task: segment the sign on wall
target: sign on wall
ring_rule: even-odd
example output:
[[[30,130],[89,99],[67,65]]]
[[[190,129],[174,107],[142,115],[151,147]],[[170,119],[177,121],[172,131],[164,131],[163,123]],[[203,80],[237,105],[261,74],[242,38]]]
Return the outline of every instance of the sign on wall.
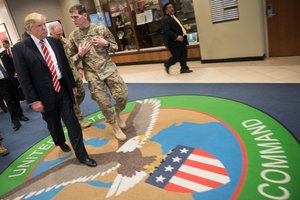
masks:
[[[239,18],[238,8],[238,4],[237,0],[210,0],[211,12],[212,17],[212,21],[213,23],[217,23],[235,20],[238,20]]]

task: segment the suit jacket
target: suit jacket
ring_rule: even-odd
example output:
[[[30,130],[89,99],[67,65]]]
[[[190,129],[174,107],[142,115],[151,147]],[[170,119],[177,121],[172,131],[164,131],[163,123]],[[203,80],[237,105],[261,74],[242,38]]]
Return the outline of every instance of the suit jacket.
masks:
[[[13,59],[8,55],[7,50],[3,50],[0,54],[0,57],[4,66],[5,66],[7,73],[8,71],[9,76],[12,76],[13,77],[15,73],[15,67],[14,69]]]
[[[5,50],[0,53],[0,58],[9,76],[9,78],[12,82],[15,87],[17,88],[19,87],[19,83],[18,79],[14,77],[16,72],[13,61],[13,58],[12,58],[8,55],[7,50]]]
[[[165,15],[162,20],[162,28],[164,36],[165,44],[166,47],[174,47],[182,45],[187,45],[188,43],[186,35],[184,38],[184,41],[182,42],[177,41],[176,39],[178,36],[179,35],[183,36],[183,33],[180,25],[169,15]]]
[[[52,76],[47,64],[38,48],[30,36],[14,45],[13,53],[14,57],[14,64],[19,77],[20,83],[26,99],[29,104],[37,101],[41,101],[44,105],[45,111],[49,111],[55,109],[55,92],[53,87]],[[61,41],[57,39],[48,37],[46,38],[53,50],[55,54],[63,79],[66,84],[66,89],[72,99],[73,103],[75,102],[72,89],[76,87],[73,75],[63,48]]]

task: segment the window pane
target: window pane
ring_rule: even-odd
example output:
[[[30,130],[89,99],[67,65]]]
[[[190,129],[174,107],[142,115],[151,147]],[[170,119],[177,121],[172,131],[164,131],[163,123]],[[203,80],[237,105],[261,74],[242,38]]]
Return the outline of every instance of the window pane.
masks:
[[[198,37],[196,22],[194,13],[193,2],[192,0],[171,0],[174,6],[176,14],[175,13],[176,16],[181,22],[184,27],[187,31],[187,37],[190,44],[194,43],[199,42]]]
[[[109,3],[109,8],[113,30],[114,33],[119,46],[119,51],[123,51],[135,49],[137,48],[135,43],[134,32],[131,21],[131,13],[133,10],[132,6],[129,5],[126,0],[110,0]]]
[[[161,25],[161,14],[160,10],[159,1],[157,0],[134,0],[135,14],[136,27],[137,31],[137,36],[139,43],[140,48],[147,48],[152,47],[163,46],[163,39]]]

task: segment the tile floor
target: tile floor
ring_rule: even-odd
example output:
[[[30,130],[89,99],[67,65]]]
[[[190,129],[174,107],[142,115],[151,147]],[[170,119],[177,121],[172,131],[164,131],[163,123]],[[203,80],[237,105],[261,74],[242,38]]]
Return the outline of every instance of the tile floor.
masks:
[[[150,64],[142,65],[120,66],[118,69],[126,83],[300,83],[300,56],[294,56],[292,57],[275,57],[267,58],[262,61],[217,63],[203,64],[199,61],[188,62],[188,66],[193,70],[193,73],[185,74],[180,74],[179,71],[180,67],[178,63],[170,68],[170,76],[164,71],[163,64]]]

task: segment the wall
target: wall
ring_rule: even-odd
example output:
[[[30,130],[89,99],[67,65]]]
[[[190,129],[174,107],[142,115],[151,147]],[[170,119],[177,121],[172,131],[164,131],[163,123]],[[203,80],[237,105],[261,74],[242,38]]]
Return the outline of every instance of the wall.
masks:
[[[29,0],[24,1],[12,0],[7,0],[7,4],[12,16],[13,16],[18,33],[21,36],[24,31],[24,18],[30,13],[34,12],[38,12],[43,14],[48,17],[47,18],[48,21],[59,19],[62,18],[59,16],[61,16],[60,12],[56,12],[61,9],[59,9],[58,5],[57,7],[54,2],[58,1],[57,0],[49,1]],[[47,15],[51,13],[58,17],[56,17],[53,19]]]
[[[60,9],[63,16],[64,20],[65,23],[63,24],[64,32],[66,36],[66,37],[76,28],[72,21],[70,17],[69,10],[72,6],[79,3],[79,0],[59,0]]]
[[[69,0],[65,0],[61,7],[61,4],[62,0],[49,0],[45,1],[41,0],[28,0],[24,1],[16,0],[8,0],[7,5],[13,17],[16,27],[18,33],[21,38],[22,33],[24,33],[24,19],[29,13],[36,12],[40,13],[46,16],[47,17],[47,21],[60,20],[62,23],[63,27],[67,27],[65,31],[67,35],[73,28],[71,19],[69,18],[68,11],[71,4],[72,6],[74,1]]]
[[[95,0],[82,0],[80,1],[81,3],[85,8],[88,14],[89,13],[96,13],[96,7],[94,1]]]
[[[200,43],[201,56],[203,60],[225,59],[232,58],[240,58],[262,56],[266,53],[265,25],[264,6],[263,1],[259,0],[238,0],[239,14],[239,20],[221,23],[212,24],[210,8],[210,0],[193,0],[195,13],[197,20],[197,25]]]
[[[12,41],[12,43],[16,43],[19,39],[19,37],[17,31],[15,27],[14,22],[10,14],[6,8],[6,2],[4,0],[0,0],[0,23],[5,23],[7,30]]]

